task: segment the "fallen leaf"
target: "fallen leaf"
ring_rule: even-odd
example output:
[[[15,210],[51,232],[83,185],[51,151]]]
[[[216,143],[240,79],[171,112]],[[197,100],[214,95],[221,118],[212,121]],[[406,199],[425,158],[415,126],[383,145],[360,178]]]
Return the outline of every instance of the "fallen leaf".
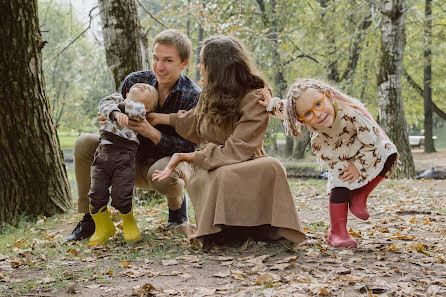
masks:
[[[75,256],[79,256],[80,254],[78,250],[75,249],[71,249],[71,248],[67,250],[67,253],[71,254]]]
[[[263,274],[258,277],[255,283],[257,285],[269,285],[273,283],[274,279],[271,274],[267,273],[265,274]]]
[[[350,227],[349,233],[350,235],[356,238],[362,238],[361,232],[359,231],[357,232],[355,231],[351,228]]]
[[[282,264],[276,264],[271,267],[270,266],[270,270],[278,270],[282,271],[287,268],[291,268],[297,266],[293,263],[284,263]]]
[[[315,290],[314,289],[313,294],[315,294],[321,296],[326,296],[330,294],[330,292],[325,288],[319,288]]]
[[[244,278],[244,274],[241,272],[231,272],[231,276],[235,279],[239,280],[243,280]]]
[[[199,262],[199,258],[197,256],[193,255],[184,255],[180,256],[174,259],[179,260],[184,260],[188,262],[193,263]]]
[[[235,258],[234,257],[226,256],[228,257],[220,256],[216,258],[218,259],[216,260],[221,261],[231,261]]]
[[[190,274],[186,273],[181,273],[183,274],[178,275],[185,280],[186,280],[192,277]]]
[[[246,250],[250,242],[249,238],[247,241],[246,239],[246,241],[242,246],[240,249],[242,251]]]
[[[178,261],[176,260],[163,260],[161,261],[162,265],[166,266],[177,265],[178,263]]]
[[[139,285],[132,288],[132,295],[135,296],[145,297],[146,296],[155,296],[155,292],[153,292],[158,290],[150,283],[147,283],[141,286]]]
[[[212,275],[213,277],[224,278],[229,277],[229,273],[225,272],[227,273],[219,273]]]
[[[198,287],[200,288],[196,288],[196,292],[193,296],[199,297],[204,296],[214,296],[216,292],[216,289],[214,288],[210,288]]]
[[[132,265],[130,263],[124,260],[122,260],[121,263],[122,266],[125,267],[129,267]]]
[[[26,242],[26,238],[22,238],[24,239],[21,239],[14,241],[14,247],[21,249],[22,249],[22,246],[24,246]]]

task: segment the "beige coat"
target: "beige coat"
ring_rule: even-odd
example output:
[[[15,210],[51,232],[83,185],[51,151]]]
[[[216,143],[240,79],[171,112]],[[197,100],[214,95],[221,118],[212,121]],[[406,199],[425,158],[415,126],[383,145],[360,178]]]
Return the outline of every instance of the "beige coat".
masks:
[[[279,161],[267,156],[263,148],[263,142],[268,124],[268,115],[263,107],[256,102],[261,98],[252,91],[243,98],[240,104],[241,114],[239,120],[229,127],[222,128],[204,124],[198,129],[194,110],[182,111],[170,115],[170,124],[174,126],[177,133],[184,138],[193,142],[200,144],[200,149],[195,153],[194,170],[186,185],[195,211],[197,226],[188,228],[188,237],[195,238],[220,232],[223,226],[255,226],[268,225],[264,232],[271,232],[271,238],[278,238],[282,237],[297,243],[302,241],[305,236],[302,229],[287,179],[285,170]]]

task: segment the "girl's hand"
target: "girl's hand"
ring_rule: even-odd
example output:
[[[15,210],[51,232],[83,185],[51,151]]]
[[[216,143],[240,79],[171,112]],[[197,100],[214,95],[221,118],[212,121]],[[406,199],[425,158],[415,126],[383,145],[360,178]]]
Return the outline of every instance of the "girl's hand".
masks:
[[[115,118],[119,124],[119,125],[124,126],[128,126],[128,116],[126,114],[122,113],[117,113],[116,115],[115,113]]]
[[[97,114],[97,118],[99,125],[104,126],[102,125],[106,125],[106,118],[102,113],[98,112]]]
[[[146,118],[149,123],[153,126],[155,126],[161,124],[165,125],[169,125],[170,120],[169,119],[169,114],[167,114],[151,112],[146,114]]]
[[[350,184],[351,184],[358,178],[360,174],[359,171],[353,163],[348,161],[348,166],[343,169],[339,172],[339,177],[343,182],[347,182]]]
[[[171,158],[165,169],[161,171],[159,170],[155,170],[152,176],[152,181],[158,180],[159,181],[163,180],[167,178],[168,178],[178,165],[180,162],[184,161],[189,162],[193,162],[195,154],[193,153],[175,153]]]
[[[269,90],[270,89],[264,88],[260,89],[257,89],[256,92],[257,94],[262,96],[264,98],[259,100],[258,99],[258,103],[264,107],[266,108],[271,100],[272,96]]]

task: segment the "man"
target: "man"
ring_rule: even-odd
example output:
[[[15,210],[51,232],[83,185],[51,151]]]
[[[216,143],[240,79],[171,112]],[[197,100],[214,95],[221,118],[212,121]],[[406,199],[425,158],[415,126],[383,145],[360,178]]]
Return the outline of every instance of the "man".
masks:
[[[192,169],[190,164],[183,162],[168,179],[161,181],[152,181],[152,175],[155,170],[163,170],[168,163],[172,155],[177,152],[191,152],[195,150],[196,145],[180,137],[171,126],[159,125],[153,128],[146,119],[139,122],[129,120],[129,127],[139,133],[138,137],[140,142],[138,149],[135,168],[135,187],[154,190],[167,197],[169,209],[169,217],[166,227],[179,225],[188,222],[186,204],[186,197],[183,190]],[[134,83],[147,83],[153,85],[159,91],[159,104],[156,113],[173,113],[179,110],[188,110],[194,108],[198,101],[201,91],[197,85],[181,72],[187,67],[192,46],[190,40],[178,30],[169,29],[162,32],[155,37],[153,44],[153,59],[152,64],[153,70],[135,72],[128,75],[124,81],[121,91],[124,98]],[[95,226],[89,211],[89,205],[88,192],[90,188],[90,167],[94,158],[94,153],[100,141],[98,135],[84,134],[77,139],[74,145],[74,164],[79,198],[77,211],[85,215],[66,240],[82,240],[94,234]]]

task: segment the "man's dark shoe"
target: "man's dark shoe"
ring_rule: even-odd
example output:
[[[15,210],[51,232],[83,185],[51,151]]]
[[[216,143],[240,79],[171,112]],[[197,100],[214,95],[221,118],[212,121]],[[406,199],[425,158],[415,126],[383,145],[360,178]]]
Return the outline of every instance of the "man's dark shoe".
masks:
[[[180,208],[176,210],[173,210],[169,209],[169,216],[168,221],[166,224],[166,228],[178,226],[188,222],[187,209],[187,196],[185,193],[184,196],[183,202]]]
[[[85,239],[89,237],[94,234],[95,228],[95,224],[93,219],[90,214],[85,214],[81,221],[79,221],[79,222],[72,232],[65,240],[68,241],[77,241]]]

